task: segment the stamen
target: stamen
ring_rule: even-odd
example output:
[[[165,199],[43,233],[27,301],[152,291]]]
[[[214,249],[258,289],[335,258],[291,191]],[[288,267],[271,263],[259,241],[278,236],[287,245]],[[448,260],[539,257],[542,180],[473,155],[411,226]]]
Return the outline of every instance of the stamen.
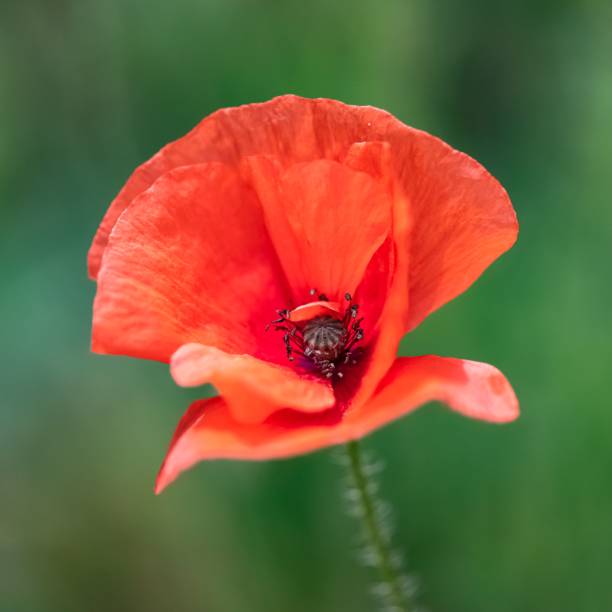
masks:
[[[325,301],[329,302],[329,298],[323,293],[318,294],[318,300],[321,301]],[[317,294],[317,290],[316,288],[312,288],[309,292],[310,295],[313,296]]]

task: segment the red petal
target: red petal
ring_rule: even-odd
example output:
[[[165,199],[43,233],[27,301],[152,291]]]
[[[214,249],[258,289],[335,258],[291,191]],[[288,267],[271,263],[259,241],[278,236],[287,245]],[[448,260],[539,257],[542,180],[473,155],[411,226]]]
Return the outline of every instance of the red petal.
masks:
[[[394,119],[386,113],[370,107],[354,107],[332,100],[322,99],[314,100],[287,95],[259,104],[251,104],[220,110],[210,115],[188,134],[167,146],[135,171],[109,208],[99,228],[89,253],[89,275],[95,279],[112,228],[123,211],[133,199],[153,184],[158,177],[177,167],[211,161],[237,164],[245,156],[261,154],[281,155],[287,162],[307,161],[322,158],[336,159],[351,143],[375,139],[369,137]]]
[[[316,412],[332,407],[335,402],[334,394],[330,384],[319,377],[300,375],[290,368],[269,363],[247,355],[232,355],[211,347],[198,344],[189,344],[182,346],[171,358],[171,372],[176,384],[189,387],[212,383],[224,398],[236,420],[249,423],[261,422],[270,414],[280,408],[288,406],[304,412]]]
[[[179,424],[157,478],[155,490],[159,493],[183,472],[198,462],[205,459],[227,459],[260,460],[285,457],[307,452],[326,445],[343,442],[342,430],[336,426],[338,421],[337,412],[332,410],[318,415],[302,415],[314,418],[320,427],[298,427],[284,424],[264,423],[249,425],[237,421],[221,396],[210,399],[198,401],[191,405]]]
[[[249,159],[253,182],[263,207],[268,231],[275,246],[289,284],[293,291],[294,303],[301,304],[307,299],[310,289],[314,288],[332,300],[340,301],[347,292],[353,294],[374,254],[391,230],[391,198],[386,186],[366,173],[354,170],[339,162],[322,159],[306,163],[294,164],[284,169],[284,159],[258,156]]]
[[[410,248],[410,315],[407,330],[413,329],[429,314],[467,289],[484,271],[490,264],[514,244],[518,233],[517,219],[508,195],[498,181],[473,159],[428,134],[397,125],[390,138],[396,173],[407,197],[412,225]]]
[[[322,301],[317,301],[304,304],[301,305],[291,311],[288,318],[293,322],[301,322],[306,321],[318,316],[324,315],[333,316],[337,318],[342,318],[342,313],[340,303],[336,302]]]
[[[398,358],[381,383],[377,392],[366,405],[346,415],[345,422],[355,437],[360,437],[381,426],[417,408],[427,402],[437,400],[445,403],[452,409],[471,418],[500,423],[512,421],[519,416],[518,401],[508,381],[499,370],[488,364],[472,361],[428,355],[424,356]]]
[[[135,199],[115,225],[103,261],[94,308],[93,347],[96,352],[122,354],[166,361],[178,347],[191,341],[214,346],[230,352],[249,353],[259,357],[285,361],[282,343],[273,333],[265,334],[265,322],[274,317],[274,310],[288,301],[282,273],[264,226],[258,202],[251,192],[243,186],[234,170],[221,164],[203,164],[177,169],[163,176],[148,190]]]
[[[392,195],[392,234],[371,261],[357,293],[358,301],[363,295],[366,337],[374,336],[374,341],[370,345],[366,363],[361,366],[361,374],[356,387],[346,402],[356,408],[367,401],[395,360],[400,341],[405,333],[409,312],[409,252],[411,227],[408,204],[402,188],[394,181],[390,166],[390,150],[388,145],[379,143],[359,143],[349,150],[347,157],[353,167],[367,168],[385,182]]]
[[[344,414],[335,409],[316,414],[299,413],[292,410],[282,410],[273,414],[263,423],[248,425],[236,421],[222,398],[200,401],[193,404],[180,422],[157,480],[156,492],[160,492],[182,472],[203,459],[222,459],[264,460],[301,454],[361,437],[433,400],[445,402],[453,409],[467,416],[493,422],[508,422],[518,417],[518,403],[510,385],[503,375],[493,366],[471,361],[430,356],[398,359],[383,381],[379,390],[368,404]]]

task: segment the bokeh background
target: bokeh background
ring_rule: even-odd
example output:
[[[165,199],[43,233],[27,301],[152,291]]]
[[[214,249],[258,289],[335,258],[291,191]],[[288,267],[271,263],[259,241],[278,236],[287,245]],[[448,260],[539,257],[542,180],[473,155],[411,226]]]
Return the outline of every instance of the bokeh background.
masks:
[[[88,347],[93,284],[86,279],[85,258],[89,242],[106,207],[134,167],[219,107],[266,99],[285,92],[383,107],[408,123],[434,133],[480,160],[509,189],[521,222],[520,242],[465,294],[435,314],[403,343],[404,354],[436,353],[493,362],[509,376],[521,399],[523,414],[517,423],[501,427],[469,421],[433,404],[368,438],[366,446],[384,458],[383,491],[396,508],[397,540],[422,582],[422,599],[433,612],[598,612],[612,609],[612,409],[609,398],[612,363],[612,35],[612,5],[609,1],[517,0],[511,2],[404,0],[367,1],[145,0],[4,0],[0,7],[0,604],[1,612],[149,612],[370,611],[374,607],[365,593],[366,570],[355,564],[355,525],[343,512],[339,482],[342,471],[329,452],[264,464],[214,462],[194,468],[159,498],[152,496],[153,479],[177,420],[192,399],[211,391],[177,389],[163,364],[91,355]]]

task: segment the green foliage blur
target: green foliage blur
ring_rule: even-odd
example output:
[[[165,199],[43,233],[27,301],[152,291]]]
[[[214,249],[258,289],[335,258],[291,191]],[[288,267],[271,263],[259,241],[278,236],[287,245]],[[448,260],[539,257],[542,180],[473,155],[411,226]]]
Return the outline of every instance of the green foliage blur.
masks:
[[[408,567],[422,579],[422,599],[432,612],[598,612],[612,609],[612,409],[609,398],[612,363],[612,4],[607,0],[516,0],[511,2],[399,0],[358,1],[184,0],[161,2],[138,0],[3,0],[0,17],[0,612],[277,612],[366,612],[375,609],[365,587],[369,573],[356,564],[355,522],[344,514],[340,483],[342,471],[328,451],[291,460],[256,464],[221,462],[201,464],[156,498],[152,490],[155,474],[178,419],[191,401],[212,391],[177,389],[164,365],[89,353],[91,305],[95,287],[86,277],[85,253],[103,212],[132,170],[166,143],[182,135],[214,109],[291,93],[383,107],[407,123],[432,132],[482,162],[508,189],[521,221],[520,241],[465,294],[430,317],[403,345],[404,354],[434,353],[495,363],[510,378],[521,400],[523,415],[514,425],[494,426],[468,420],[433,404],[371,436],[364,444],[386,462],[381,489],[395,507],[398,546],[407,552]]]

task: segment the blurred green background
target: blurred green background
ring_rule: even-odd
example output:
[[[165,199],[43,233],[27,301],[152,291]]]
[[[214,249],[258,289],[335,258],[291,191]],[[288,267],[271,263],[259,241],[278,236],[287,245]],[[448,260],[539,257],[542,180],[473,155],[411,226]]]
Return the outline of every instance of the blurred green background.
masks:
[[[609,399],[612,359],[612,171],[612,4],[608,1],[331,1],[179,0],[164,3],[139,0],[4,0],[0,7],[0,358],[0,611],[5,612],[149,612],[372,611],[364,586],[366,571],[355,564],[355,525],[343,512],[339,484],[341,472],[329,452],[264,464],[216,462],[200,465],[156,499],[152,482],[178,419],[191,400],[208,391],[177,389],[163,364],[91,355],[88,348],[93,284],[86,279],[85,252],[106,207],[134,167],[219,107],[264,100],[285,92],[383,107],[408,123],[434,133],[480,160],[510,191],[522,225],[519,244],[488,271],[469,292],[433,315],[403,343],[405,354],[436,353],[496,363],[514,383],[524,412],[518,423],[500,427],[470,421],[434,404],[373,435],[365,443],[386,461],[382,488],[396,509],[397,541],[423,583],[422,598],[433,612],[598,611],[612,610],[612,412]]]

